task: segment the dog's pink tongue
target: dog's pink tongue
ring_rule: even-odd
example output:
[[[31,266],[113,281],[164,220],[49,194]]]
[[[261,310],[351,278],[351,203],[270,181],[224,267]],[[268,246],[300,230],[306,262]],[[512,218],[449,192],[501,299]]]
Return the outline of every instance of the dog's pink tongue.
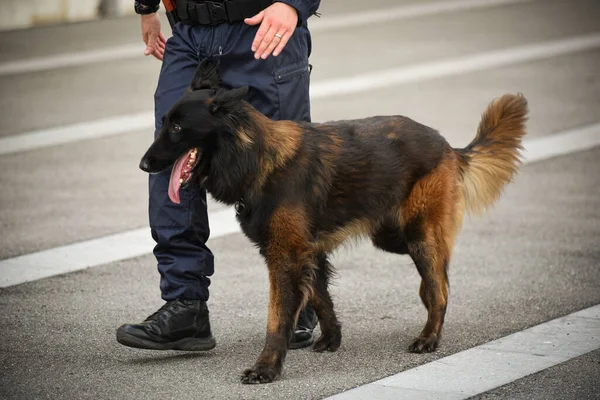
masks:
[[[181,156],[174,164],[170,178],[168,193],[170,199],[173,203],[180,204],[180,199],[179,190],[181,186],[181,182],[180,181],[184,164],[188,158],[191,151]]]

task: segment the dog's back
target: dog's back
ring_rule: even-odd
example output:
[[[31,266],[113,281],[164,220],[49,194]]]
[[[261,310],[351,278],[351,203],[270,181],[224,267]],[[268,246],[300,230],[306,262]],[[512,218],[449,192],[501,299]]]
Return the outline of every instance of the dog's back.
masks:
[[[306,181],[298,185],[305,192],[304,199],[311,210],[310,215],[314,218],[313,225],[322,237],[331,236],[335,238],[327,247],[335,246],[349,234],[369,235],[382,217],[406,198],[415,182],[434,169],[442,160],[444,152],[449,146],[445,139],[435,130],[402,116],[387,116],[304,126],[303,140],[294,160],[286,168],[291,172],[290,176],[299,176],[292,171],[296,168],[312,171],[305,176]],[[294,184],[292,180],[282,179],[284,185]]]

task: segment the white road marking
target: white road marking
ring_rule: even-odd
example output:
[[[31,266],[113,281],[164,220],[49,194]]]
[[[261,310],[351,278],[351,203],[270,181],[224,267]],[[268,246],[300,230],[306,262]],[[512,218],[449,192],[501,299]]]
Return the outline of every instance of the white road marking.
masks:
[[[531,2],[536,0],[458,0],[456,1],[441,1],[429,3],[394,7],[381,10],[373,10],[330,17],[326,15],[319,19],[314,17],[310,22],[310,28],[312,32],[325,31],[385,22],[459,11],[463,10],[484,8],[519,3]],[[0,64],[0,76],[40,71],[68,67],[73,67],[98,62],[104,62],[142,57],[144,48],[143,43],[139,43],[117,46],[105,49],[84,51],[30,59],[7,62]]]
[[[368,91],[402,84],[418,82],[478,71],[569,54],[600,47],[600,34],[590,34],[571,38],[533,44],[492,51],[443,60],[372,72],[355,76],[312,83],[311,88],[311,99],[317,99]],[[0,138],[0,155],[30,150],[77,141],[144,130],[154,130],[154,117],[150,111],[54,128],[34,131]]]
[[[596,33],[552,41],[528,44],[521,46],[462,56],[442,61],[436,61],[379,71],[331,80],[311,85],[311,99],[351,94],[396,85],[446,77],[522,63],[562,56],[572,53],[593,49],[600,47],[600,34]]]
[[[47,250],[0,261],[0,287],[6,287],[43,278],[75,271],[149,254],[154,246],[148,228],[142,228]],[[525,152],[525,164],[544,160],[550,158],[600,146],[600,123],[548,136],[532,138],[524,142]],[[240,229],[235,217],[235,212],[230,206],[209,211],[209,218],[211,230],[211,240],[233,233],[239,233]],[[218,207],[223,207],[219,204],[214,203]]]
[[[600,123],[563,132],[558,134],[536,138],[525,142],[526,153],[525,154],[526,162],[530,163],[547,159],[558,156],[592,148],[600,145]]]
[[[327,398],[331,400],[384,399],[442,399],[459,400],[480,394],[600,348],[600,305],[591,307],[484,344],[359,387]]]
[[[367,10],[360,12],[332,17],[324,16],[319,19],[311,19],[309,27],[312,32],[326,31],[366,25],[380,24],[387,22],[434,15],[459,11],[486,8],[519,3],[526,3],[536,1],[534,0],[461,0],[457,1],[444,1],[425,3],[421,3],[396,7],[385,8],[376,10]]]
[[[28,73],[68,67],[74,67],[99,62],[105,62],[128,59],[139,57],[144,57],[143,53],[145,46],[141,40],[139,43],[111,47],[104,49],[97,49],[72,53],[68,53],[50,56],[21,60],[5,62],[0,65],[0,76]]]
[[[145,255],[150,254],[155,244],[151,236],[150,228],[142,228],[63,246],[0,261],[0,287],[5,287],[98,266]],[[233,208],[225,208],[210,213],[210,220],[211,238],[216,238],[240,231]]]
[[[89,122],[85,122],[53,128],[38,130],[6,137],[0,139],[0,155],[15,153],[68,143],[145,130],[154,130],[154,114],[150,112],[139,113],[101,119]]]

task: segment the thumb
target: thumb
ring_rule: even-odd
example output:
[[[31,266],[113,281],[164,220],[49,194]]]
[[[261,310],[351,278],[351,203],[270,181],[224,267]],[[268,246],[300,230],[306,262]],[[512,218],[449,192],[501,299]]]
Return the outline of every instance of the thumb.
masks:
[[[146,48],[144,52],[145,55],[149,55],[153,53],[155,49],[156,45],[157,38],[155,34],[151,33],[148,36],[148,40]]]
[[[246,24],[251,25],[256,25],[260,23],[261,23],[264,18],[265,13],[266,12],[262,11],[260,13],[250,18],[246,18],[244,21]]]

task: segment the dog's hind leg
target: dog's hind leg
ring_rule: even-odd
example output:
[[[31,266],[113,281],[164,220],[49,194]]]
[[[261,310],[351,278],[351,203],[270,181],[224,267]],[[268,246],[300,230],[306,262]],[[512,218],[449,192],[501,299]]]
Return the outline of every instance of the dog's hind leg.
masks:
[[[421,241],[409,242],[408,246],[410,255],[413,260],[422,279],[419,292],[420,297],[428,312],[428,316],[426,324],[418,338],[415,339],[409,347],[410,351],[419,353],[435,351],[441,338],[441,334],[445,316],[448,298],[449,285],[447,273],[448,261],[448,252],[439,248],[441,245],[437,239],[433,239],[433,234],[426,234],[431,236],[425,241]]]
[[[446,311],[449,289],[449,284],[447,272],[458,227],[458,217],[462,215],[456,175],[452,163],[454,159],[446,159],[433,171],[415,185],[402,210],[402,218],[403,232],[409,254],[413,260],[422,279],[419,292],[422,301],[428,312],[427,322],[421,333],[410,345],[409,350],[418,353],[435,351],[440,339]]]
[[[330,277],[333,275],[333,267],[329,262],[326,255],[322,253],[317,256],[318,264],[318,268],[316,272],[313,294],[310,300],[318,317],[321,331],[321,335],[314,345],[312,349],[318,352],[329,351],[335,351],[340,347],[341,341],[341,328],[334,310],[334,306],[328,289]]]

